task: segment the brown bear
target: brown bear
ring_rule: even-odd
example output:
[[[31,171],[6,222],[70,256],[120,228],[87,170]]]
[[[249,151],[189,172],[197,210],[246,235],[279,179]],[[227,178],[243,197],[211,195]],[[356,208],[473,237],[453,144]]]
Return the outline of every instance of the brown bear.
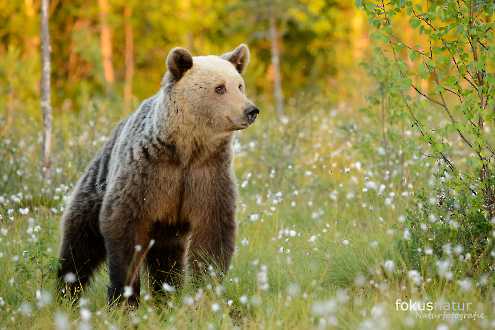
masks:
[[[233,132],[248,127],[257,117],[259,110],[245,95],[245,85],[241,75],[249,60],[249,48],[242,44],[235,49],[221,56],[204,56],[192,57],[188,50],[181,48],[172,49],[166,58],[167,70],[158,93],[143,102],[135,112],[116,127],[111,137],[91,163],[76,185],[63,215],[63,233],[58,274],[59,293],[77,298],[95,270],[106,258],[110,280],[108,291],[109,304],[126,298],[130,305],[138,305],[140,288],[140,265],[146,264],[154,292],[159,292],[164,284],[179,288],[183,282],[186,269],[190,269],[193,277],[202,277],[210,266],[219,274],[227,272],[234,249],[236,188],[232,166],[232,145]]]

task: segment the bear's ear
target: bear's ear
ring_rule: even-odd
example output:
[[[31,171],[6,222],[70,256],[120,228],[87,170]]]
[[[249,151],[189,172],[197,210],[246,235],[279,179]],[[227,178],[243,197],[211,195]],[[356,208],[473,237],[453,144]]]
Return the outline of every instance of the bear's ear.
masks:
[[[175,80],[179,80],[184,74],[188,70],[192,67],[193,63],[192,55],[188,50],[184,48],[176,47],[171,50],[168,55],[166,61],[168,70],[172,76]]]
[[[250,54],[248,46],[244,44],[241,44],[236,48],[232,51],[224,54],[221,57],[226,60],[230,62],[234,65],[236,69],[239,73],[243,73],[244,70],[249,62]]]

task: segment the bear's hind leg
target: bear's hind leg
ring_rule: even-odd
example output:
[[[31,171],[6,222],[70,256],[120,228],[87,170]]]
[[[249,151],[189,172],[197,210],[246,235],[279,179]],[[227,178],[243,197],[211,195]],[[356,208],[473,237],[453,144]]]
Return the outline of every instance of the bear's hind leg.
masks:
[[[105,248],[103,238],[98,228],[98,217],[101,201],[82,198],[76,195],[66,211],[63,218],[63,236],[60,253],[60,263],[58,271],[58,293],[73,299],[78,299],[81,292],[88,283],[94,272],[105,259]]]
[[[188,245],[189,225],[187,224],[168,225],[157,222],[153,225],[150,237],[155,240],[153,245],[148,252],[146,258],[147,266],[150,278],[151,289],[155,295],[161,293],[169,293],[182,288],[185,275],[187,249]]]

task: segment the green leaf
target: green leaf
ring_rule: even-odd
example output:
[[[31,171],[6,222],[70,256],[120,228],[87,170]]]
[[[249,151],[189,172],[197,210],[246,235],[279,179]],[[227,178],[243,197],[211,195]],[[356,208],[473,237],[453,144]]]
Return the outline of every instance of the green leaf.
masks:
[[[410,24],[413,28],[417,28],[421,25],[421,21],[415,17],[412,17],[409,22]]]
[[[419,53],[413,50],[409,50],[409,59],[413,62],[417,59],[419,55],[417,54]]]
[[[429,72],[425,64],[425,63],[421,62],[418,68],[419,72],[419,76],[424,79],[425,79],[429,76]]]

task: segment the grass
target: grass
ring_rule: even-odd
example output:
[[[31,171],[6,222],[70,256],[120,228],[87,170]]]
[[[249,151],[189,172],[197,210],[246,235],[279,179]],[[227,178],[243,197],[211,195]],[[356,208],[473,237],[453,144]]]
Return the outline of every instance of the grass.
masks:
[[[43,182],[39,177],[38,163],[40,132],[37,122],[19,115],[18,124],[0,143],[0,329],[102,328],[251,329],[301,329],[322,328],[357,329],[462,329],[494,327],[495,315],[493,308],[495,290],[476,281],[468,288],[460,282],[466,274],[456,274],[450,282],[434,273],[420,273],[421,281],[416,284],[397,243],[404,237],[404,229],[400,219],[414,202],[414,193],[421,188],[427,188],[432,166],[426,158],[416,157],[424,153],[419,146],[407,140],[408,134],[388,145],[386,153],[379,151],[383,146],[377,137],[380,125],[359,115],[355,109],[336,109],[324,104],[314,104],[311,111],[289,110],[289,123],[284,125],[269,116],[261,116],[254,126],[240,134],[236,143],[235,165],[239,188],[237,248],[231,269],[222,283],[212,282],[199,289],[189,286],[165,302],[149,298],[146,279],[141,293],[142,303],[138,310],[108,309],[106,305],[107,274],[105,268],[100,271],[78,306],[53,301],[54,278],[59,240],[59,222],[65,199],[89,160],[101,145],[121,114],[106,111],[112,105],[96,103],[80,113],[57,116],[55,124],[56,134],[51,182]],[[396,299],[429,302],[471,302],[469,313],[484,314],[475,320],[424,319],[412,312],[397,310]],[[441,317],[447,314],[435,310],[434,315]]]

